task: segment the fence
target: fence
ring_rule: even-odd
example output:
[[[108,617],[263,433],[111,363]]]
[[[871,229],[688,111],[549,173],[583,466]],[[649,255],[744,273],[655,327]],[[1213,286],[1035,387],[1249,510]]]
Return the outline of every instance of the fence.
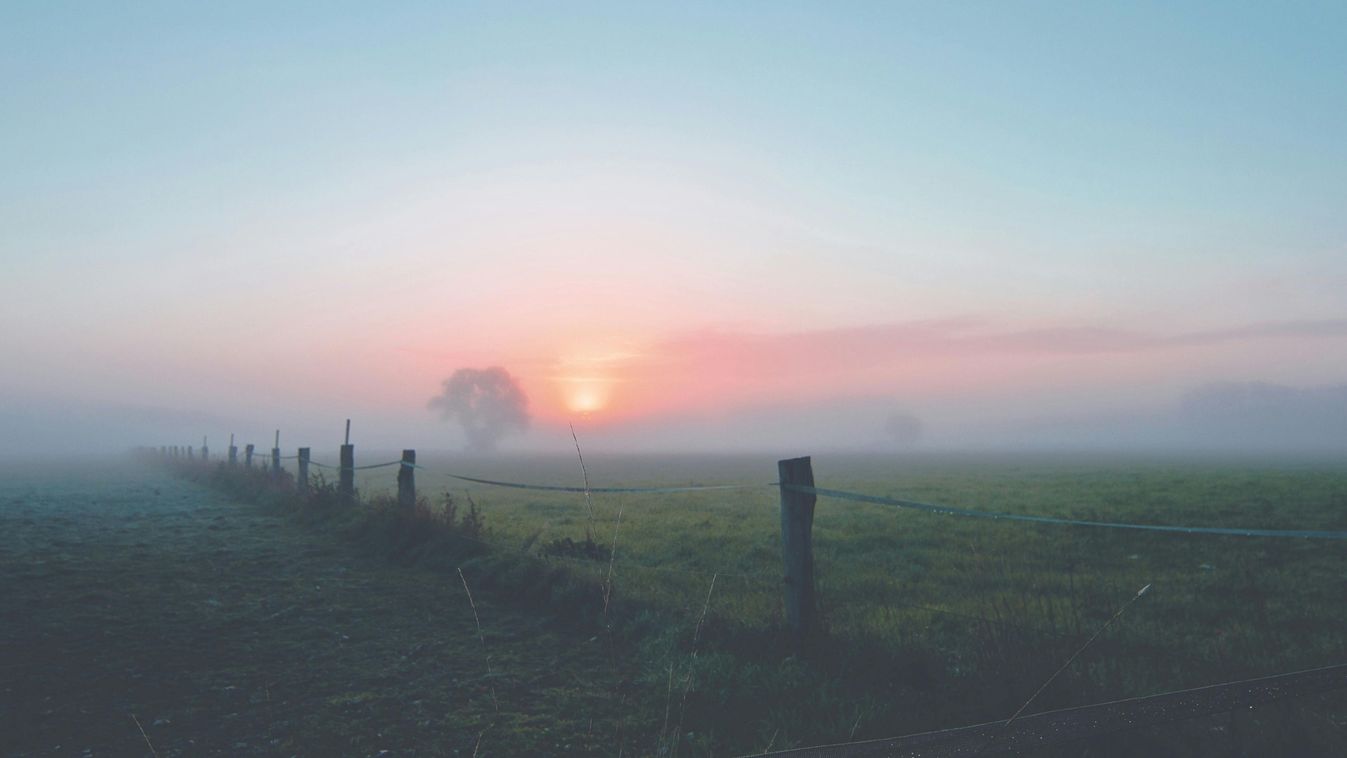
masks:
[[[807,651],[819,628],[819,598],[814,575],[813,523],[818,498],[849,501],[962,518],[1080,528],[1178,534],[1316,540],[1345,540],[1347,531],[1296,529],[1240,528],[1102,521],[964,508],[816,486],[810,457],[779,460],[776,482],[658,487],[624,486],[592,487],[521,482],[440,471],[441,476],[487,486],[547,492],[591,494],[696,492],[771,487],[779,492],[780,508],[781,599],[788,634],[798,651]],[[776,754],[833,756],[888,755],[956,756],[1039,747],[1143,724],[1159,724],[1274,700],[1347,687],[1347,665],[1319,669],[1026,716],[998,722],[898,738],[783,752]],[[270,454],[270,474],[282,476],[281,460],[297,461],[296,485],[302,489],[309,485],[311,467],[337,472],[337,493],[346,500],[355,498],[354,472],[396,467],[396,503],[409,509],[417,502],[416,471],[425,469],[412,449],[403,450],[399,459],[357,466],[348,419],[336,466],[314,461],[309,447],[298,448],[295,455],[282,457],[278,430]],[[160,446],[159,456],[194,460],[192,447]],[[238,466],[237,451],[231,434],[227,465]],[[247,444],[242,466],[253,467],[254,445]],[[209,460],[209,450],[203,437],[200,459]]]

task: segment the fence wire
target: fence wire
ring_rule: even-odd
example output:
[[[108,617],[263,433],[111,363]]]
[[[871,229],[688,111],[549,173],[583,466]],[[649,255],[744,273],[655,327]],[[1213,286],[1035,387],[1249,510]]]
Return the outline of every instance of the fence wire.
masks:
[[[527,490],[584,494],[668,494],[694,492],[745,490],[769,487],[831,499],[887,506],[935,514],[1004,521],[1052,525],[1131,530],[1196,535],[1335,540],[1347,540],[1347,531],[1335,530],[1280,529],[1130,523],[1080,519],[985,510],[929,503],[918,501],[835,489],[775,482],[707,485],[586,487],[570,485],[530,483],[490,479],[442,471],[399,459],[380,463],[349,467],[310,460],[310,465],[327,470],[371,470],[399,465],[462,481],[490,486]],[[293,460],[298,456],[283,456],[283,460]]]
[[[925,503],[916,501],[800,485],[783,484],[782,489],[821,497],[897,507],[931,513],[996,520],[1044,524],[1178,533],[1233,536],[1340,540],[1347,539],[1347,531],[1296,530],[1160,525],[1097,521],[978,510]]]

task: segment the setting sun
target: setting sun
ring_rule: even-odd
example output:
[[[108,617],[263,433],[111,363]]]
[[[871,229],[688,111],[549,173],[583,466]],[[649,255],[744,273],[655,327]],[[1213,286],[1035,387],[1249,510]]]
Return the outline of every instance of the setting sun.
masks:
[[[555,373],[550,377],[562,410],[566,413],[587,416],[607,410],[612,402],[614,389],[625,374],[625,364],[638,356],[633,352],[622,350],[584,348],[567,350],[555,362]]]
[[[592,380],[573,380],[574,384],[565,390],[565,400],[567,408],[572,412],[587,415],[594,413],[603,409],[607,403],[607,393],[601,384]]]

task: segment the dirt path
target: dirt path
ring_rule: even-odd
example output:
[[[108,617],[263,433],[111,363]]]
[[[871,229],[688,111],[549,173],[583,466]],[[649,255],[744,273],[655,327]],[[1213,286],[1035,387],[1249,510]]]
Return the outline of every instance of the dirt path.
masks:
[[[151,755],[183,755],[472,755],[480,740],[480,755],[617,754],[618,733],[649,734],[648,725],[620,722],[613,670],[599,642],[485,596],[476,598],[494,674],[490,674],[462,586],[441,576],[355,556],[343,545],[255,507],[240,505],[151,468],[108,466],[84,467],[76,481],[54,467],[0,470],[0,755]]]

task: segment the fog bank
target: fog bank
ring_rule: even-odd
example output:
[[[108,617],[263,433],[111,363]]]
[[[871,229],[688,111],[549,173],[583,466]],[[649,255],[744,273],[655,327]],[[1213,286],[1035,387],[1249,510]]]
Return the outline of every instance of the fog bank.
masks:
[[[722,414],[690,415],[611,423],[580,417],[572,423],[584,446],[595,452],[756,452],[790,454],[840,450],[900,453],[918,451],[1083,451],[1307,454],[1347,454],[1347,385],[1300,387],[1254,382],[1212,382],[1199,385],[1154,404],[1080,403],[1064,410],[1040,399],[964,398],[960,400],[883,397],[857,397],[810,403],[750,406]],[[339,412],[270,412],[271,419],[221,406],[208,411],[153,406],[78,403],[11,397],[0,406],[0,454],[8,458],[66,453],[103,454],[138,445],[200,445],[204,435],[217,455],[225,451],[231,431],[240,447],[248,443],[269,449],[275,429],[281,429],[282,447],[311,446],[320,449],[340,445],[345,417]],[[353,440],[361,449],[485,450],[475,429],[444,423],[426,408],[388,411],[368,409],[354,415]],[[567,452],[573,445],[568,424],[537,424],[499,442],[499,452]]]

